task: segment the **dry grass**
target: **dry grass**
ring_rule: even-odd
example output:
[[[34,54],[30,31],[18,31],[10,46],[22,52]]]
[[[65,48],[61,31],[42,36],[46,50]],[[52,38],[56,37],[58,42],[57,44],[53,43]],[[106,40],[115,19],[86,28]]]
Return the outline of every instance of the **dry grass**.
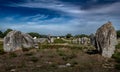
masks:
[[[113,68],[109,68],[109,66],[111,63],[114,64],[114,60],[110,59],[107,59],[107,60],[100,55],[98,54],[94,54],[90,55],[86,53],[85,54],[86,49],[90,49],[93,47],[89,46],[84,46],[70,45],[51,45],[48,44],[40,46],[40,48],[38,49],[32,49],[24,52],[20,54],[14,53],[8,54],[6,53],[2,55],[0,55],[0,72],[9,72],[13,70],[15,70],[15,72],[118,72],[120,71]],[[66,66],[66,64],[70,64],[70,66]],[[108,64],[107,67],[105,67],[106,63]]]

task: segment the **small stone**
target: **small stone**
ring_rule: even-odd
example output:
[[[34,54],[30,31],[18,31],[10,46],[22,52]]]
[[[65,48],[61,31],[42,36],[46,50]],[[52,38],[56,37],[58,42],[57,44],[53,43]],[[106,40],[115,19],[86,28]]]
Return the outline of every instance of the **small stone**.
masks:
[[[11,69],[10,72],[15,72],[17,70],[15,69]]]
[[[40,68],[42,66],[40,65],[36,65],[37,68]]]
[[[52,64],[52,62],[48,62],[50,61],[46,62],[48,64]]]
[[[69,63],[67,63],[66,66],[71,66],[71,64]]]
[[[57,67],[61,68],[65,68],[67,66],[65,65],[60,65]]]
[[[34,62],[30,61],[28,62],[31,64]]]

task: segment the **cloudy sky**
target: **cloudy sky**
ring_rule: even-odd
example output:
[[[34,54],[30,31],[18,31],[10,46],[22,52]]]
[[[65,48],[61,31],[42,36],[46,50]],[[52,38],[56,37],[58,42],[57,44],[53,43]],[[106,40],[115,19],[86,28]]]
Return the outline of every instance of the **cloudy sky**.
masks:
[[[41,34],[45,34],[60,35],[64,35],[68,33],[70,33],[74,35],[77,34],[87,34],[94,33],[96,30],[98,28],[103,24],[109,21],[111,21],[117,30],[120,29],[120,0],[0,0],[0,30],[4,30],[3,31],[8,28],[11,28],[15,30],[19,30],[23,32],[37,32]]]

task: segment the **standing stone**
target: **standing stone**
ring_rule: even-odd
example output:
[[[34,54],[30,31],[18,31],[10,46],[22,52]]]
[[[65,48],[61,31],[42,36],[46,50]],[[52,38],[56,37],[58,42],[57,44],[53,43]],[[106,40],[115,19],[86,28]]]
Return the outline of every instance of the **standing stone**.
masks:
[[[54,43],[54,38],[50,38],[50,42],[53,43]]]
[[[96,39],[95,37],[96,41],[96,45],[95,45],[100,54],[102,54],[102,56],[110,58],[112,55],[112,53],[113,55],[115,50],[115,46],[117,43],[117,39],[116,32],[114,28],[115,27],[113,27],[111,22],[109,22],[105,24],[100,27],[97,31],[95,35]]]
[[[34,42],[34,46],[35,48],[39,48],[38,42],[38,38],[36,37],[33,38]]]
[[[81,39],[81,44],[84,44],[85,41],[83,37]]]
[[[78,38],[78,43],[81,44],[81,38]]]
[[[48,44],[49,43],[53,43],[54,42],[54,38],[50,36],[50,33],[47,37]]]
[[[37,41],[39,43],[43,43],[47,41],[47,38],[38,38]]]
[[[30,35],[22,33],[19,31],[14,31],[16,30],[9,32],[5,38],[4,36],[4,51],[7,52],[12,52],[18,50],[22,50],[22,48],[29,48],[34,47],[34,41],[32,37]]]
[[[51,38],[50,33],[47,37],[48,44],[49,43],[51,43]]]
[[[60,39],[60,37],[57,37],[57,39]]]
[[[81,44],[86,45],[90,43],[89,40],[90,42],[89,38],[85,37],[82,37],[81,40]]]
[[[95,36],[96,35],[92,34],[90,36],[90,42],[94,47],[95,45]]]

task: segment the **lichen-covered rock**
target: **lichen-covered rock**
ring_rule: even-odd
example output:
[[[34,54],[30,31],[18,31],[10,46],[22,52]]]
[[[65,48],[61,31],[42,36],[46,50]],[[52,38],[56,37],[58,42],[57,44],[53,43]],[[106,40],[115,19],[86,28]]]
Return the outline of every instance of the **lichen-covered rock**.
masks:
[[[30,35],[22,33],[19,31],[14,31],[16,30],[9,32],[5,38],[4,36],[4,51],[7,52],[12,52],[17,50],[21,50],[23,48],[29,48],[34,47],[34,41],[32,37]]]
[[[95,45],[100,54],[102,54],[102,56],[110,58],[112,55],[112,53],[113,55],[115,50],[115,46],[117,43],[117,39],[116,32],[114,28],[115,27],[113,27],[111,22],[109,22],[105,24],[100,27],[97,31],[95,35],[96,45]]]

